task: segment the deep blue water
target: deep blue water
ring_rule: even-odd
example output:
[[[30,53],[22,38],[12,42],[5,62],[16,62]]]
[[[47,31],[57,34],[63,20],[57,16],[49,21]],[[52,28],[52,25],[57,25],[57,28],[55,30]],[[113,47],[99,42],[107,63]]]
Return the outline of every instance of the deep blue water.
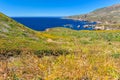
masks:
[[[62,27],[70,28],[76,30],[92,30],[92,28],[85,28],[82,26],[86,25],[90,24],[88,25],[95,24],[95,22],[89,23],[91,22],[86,21],[82,21],[69,19],[64,19],[56,17],[13,17],[14,21],[15,19],[16,21],[21,23],[32,29],[39,31],[43,31],[47,29],[47,28]]]

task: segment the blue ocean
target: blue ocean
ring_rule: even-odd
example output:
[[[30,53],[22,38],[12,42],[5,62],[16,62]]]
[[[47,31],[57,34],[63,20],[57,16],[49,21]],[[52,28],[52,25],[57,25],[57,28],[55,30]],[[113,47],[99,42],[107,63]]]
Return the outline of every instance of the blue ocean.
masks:
[[[49,28],[60,27],[70,28],[76,30],[93,30],[93,28],[91,27],[87,27],[87,28],[83,26],[88,25],[92,25],[97,23],[93,22],[83,21],[77,20],[67,19],[63,19],[59,17],[12,17],[13,19],[22,24],[34,30],[41,31],[43,31]]]

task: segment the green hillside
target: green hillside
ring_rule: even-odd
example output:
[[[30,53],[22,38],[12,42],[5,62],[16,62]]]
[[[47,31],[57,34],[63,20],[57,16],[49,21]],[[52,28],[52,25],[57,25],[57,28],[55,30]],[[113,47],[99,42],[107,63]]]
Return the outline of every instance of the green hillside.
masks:
[[[1,13],[0,14],[0,80],[119,80],[120,78],[120,32],[119,30],[103,31],[102,30],[98,31],[78,31],[65,28],[53,28],[49,29],[46,31],[40,32],[32,30],[21,24],[15,21]]]
[[[20,48],[24,47],[22,48],[26,47],[25,44],[28,45],[26,44],[31,42],[30,41],[33,42],[31,41],[35,41],[39,40],[38,36],[36,36],[36,33],[38,33],[30,29],[19,23],[18,23],[5,15],[1,13],[0,14],[0,39],[1,37],[0,41],[1,47],[0,45],[1,50],[2,48],[7,49],[13,49]]]

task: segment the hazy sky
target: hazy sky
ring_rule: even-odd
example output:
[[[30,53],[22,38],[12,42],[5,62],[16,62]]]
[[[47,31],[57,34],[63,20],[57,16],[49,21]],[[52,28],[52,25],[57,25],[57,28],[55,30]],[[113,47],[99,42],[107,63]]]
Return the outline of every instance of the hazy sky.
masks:
[[[0,12],[1,12],[9,16],[64,16],[75,15],[80,14],[87,13],[96,9],[99,8],[112,5],[115,4],[116,4],[120,1],[118,0],[0,0]]]

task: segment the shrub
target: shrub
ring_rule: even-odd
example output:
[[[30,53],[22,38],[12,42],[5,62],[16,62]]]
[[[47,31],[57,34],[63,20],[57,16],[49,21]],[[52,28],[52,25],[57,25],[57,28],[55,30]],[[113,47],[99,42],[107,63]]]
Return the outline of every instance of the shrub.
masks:
[[[69,51],[61,49],[59,50],[60,49],[56,50],[47,49],[45,50],[39,50],[34,52],[38,57],[47,56],[54,56],[65,55],[69,53]]]
[[[120,58],[120,54],[118,53],[114,54],[112,54],[112,57],[115,58]]]

